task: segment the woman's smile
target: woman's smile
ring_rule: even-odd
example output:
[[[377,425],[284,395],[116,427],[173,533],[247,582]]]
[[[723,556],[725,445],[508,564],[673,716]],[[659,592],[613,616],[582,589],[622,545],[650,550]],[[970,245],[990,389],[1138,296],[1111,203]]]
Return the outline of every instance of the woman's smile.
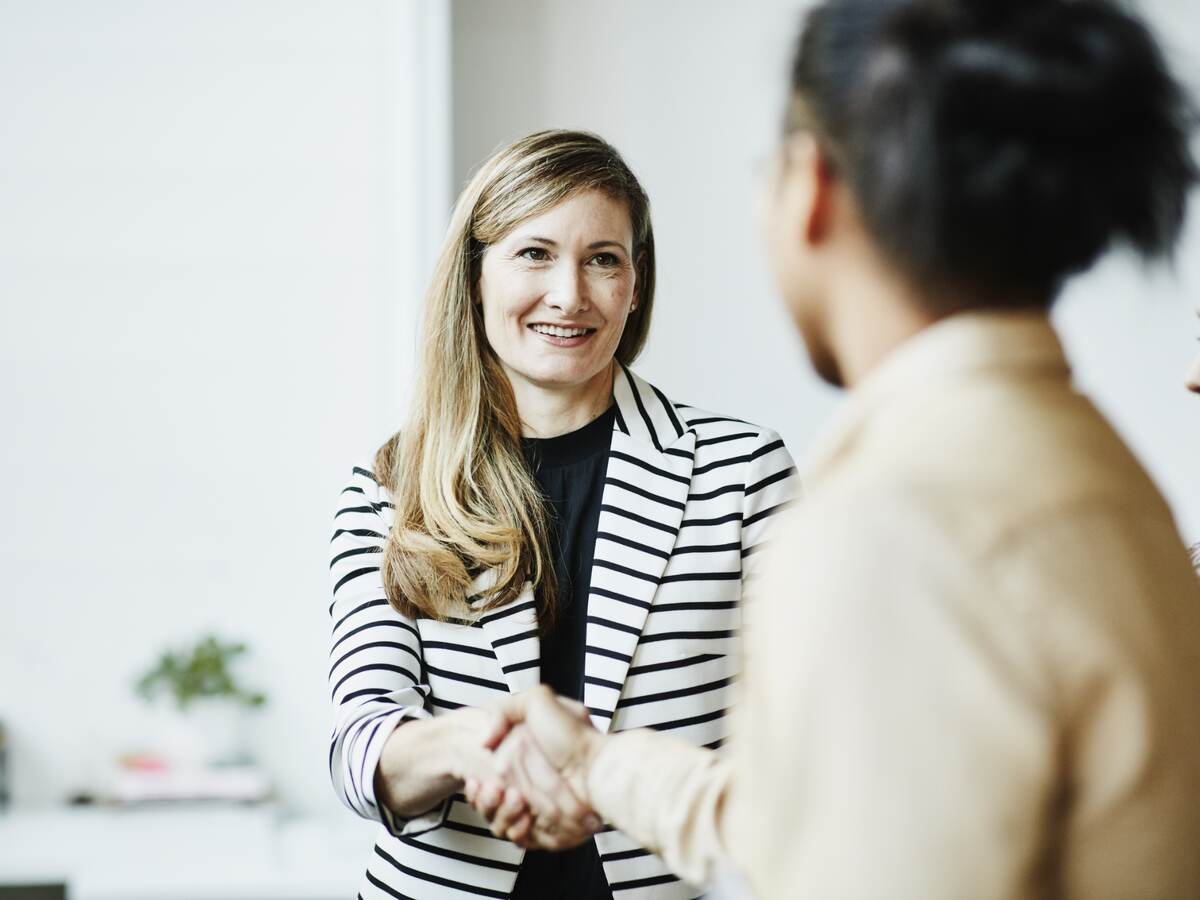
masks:
[[[557,325],[542,323],[534,323],[527,326],[538,338],[555,347],[568,348],[575,348],[580,347],[587,343],[596,332],[597,328],[583,326]]]

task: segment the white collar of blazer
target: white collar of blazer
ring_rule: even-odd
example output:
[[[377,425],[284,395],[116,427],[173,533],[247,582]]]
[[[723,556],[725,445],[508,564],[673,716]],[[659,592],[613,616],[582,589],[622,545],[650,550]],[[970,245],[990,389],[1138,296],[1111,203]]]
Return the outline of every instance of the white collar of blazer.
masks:
[[[666,395],[618,363],[613,388],[616,413],[600,513],[589,597],[586,641],[584,700],[598,728],[607,732],[650,607],[679,532],[690,486],[696,434],[686,429]],[[529,582],[517,599],[482,616],[479,621],[499,661],[509,690],[515,693],[538,684],[540,676],[536,605]],[[489,570],[477,578],[472,592],[485,589],[496,576]]]
[[[810,489],[827,475],[860,444],[869,426],[881,416],[900,416],[915,421],[915,406],[920,408],[931,393],[976,376],[1047,377],[1059,382],[1070,381],[1070,369],[1061,344],[1045,312],[981,310],[956,313],[928,327],[899,345],[856,387],[851,390],[829,426],[814,444],[804,468],[804,482]]]

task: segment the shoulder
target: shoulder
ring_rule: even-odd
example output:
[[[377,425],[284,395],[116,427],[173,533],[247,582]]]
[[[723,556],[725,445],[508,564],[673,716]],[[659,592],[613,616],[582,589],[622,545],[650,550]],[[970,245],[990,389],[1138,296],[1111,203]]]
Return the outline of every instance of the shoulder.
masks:
[[[338,506],[340,516],[348,512],[363,514],[385,515],[384,511],[394,509],[390,493],[381,482],[374,469],[374,461],[365,457],[353,463],[340,491]]]
[[[684,428],[696,434],[694,475],[715,469],[744,463],[746,472],[757,469],[765,470],[794,471],[794,461],[785,443],[776,431],[734,416],[714,412],[687,404],[675,403],[673,407]]]
[[[918,608],[966,606],[995,612],[998,606],[989,600],[995,581],[984,574],[989,571],[986,550],[947,515],[943,506],[919,486],[878,481],[851,483],[826,480],[810,488],[803,502],[791,508],[780,520],[774,534],[773,549],[764,562],[768,589],[790,584],[789,593],[822,598],[822,603],[837,605],[853,616],[891,615],[907,604],[915,616]]]
[[[754,446],[782,441],[774,430],[731,415],[711,411],[685,403],[672,403],[673,408],[684,428],[695,432],[697,436],[697,446],[706,446],[718,443],[735,443],[741,446],[750,445]]]

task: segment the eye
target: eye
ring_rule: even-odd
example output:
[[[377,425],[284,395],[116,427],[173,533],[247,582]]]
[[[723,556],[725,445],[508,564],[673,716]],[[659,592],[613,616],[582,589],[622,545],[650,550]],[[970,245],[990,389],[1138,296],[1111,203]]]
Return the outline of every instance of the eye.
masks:
[[[518,252],[517,256],[532,261],[541,262],[549,259],[549,255],[548,251],[540,247],[532,246],[523,249]]]
[[[592,259],[602,267],[613,267],[620,265],[620,260],[615,254],[609,253],[599,253]]]

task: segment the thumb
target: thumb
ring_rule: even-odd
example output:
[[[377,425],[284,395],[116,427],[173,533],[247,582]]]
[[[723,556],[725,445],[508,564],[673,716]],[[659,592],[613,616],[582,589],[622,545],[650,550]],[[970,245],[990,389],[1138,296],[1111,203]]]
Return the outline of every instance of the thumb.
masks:
[[[547,758],[558,768],[568,764],[577,752],[581,732],[591,727],[584,708],[579,704],[559,698],[547,688],[529,692],[524,712],[526,725]]]
[[[513,727],[526,721],[531,695],[535,692],[543,692],[553,697],[549,689],[541,685],[529,691],[507,695],[493,704],[490,710],[497,720],[484,746],[493,751]]]
[[[486,726],[482,743],[483,747],[488,750],[494,750],[501,742],[512,728],[512,723],[502,709],[488,709],[489,720]]]

